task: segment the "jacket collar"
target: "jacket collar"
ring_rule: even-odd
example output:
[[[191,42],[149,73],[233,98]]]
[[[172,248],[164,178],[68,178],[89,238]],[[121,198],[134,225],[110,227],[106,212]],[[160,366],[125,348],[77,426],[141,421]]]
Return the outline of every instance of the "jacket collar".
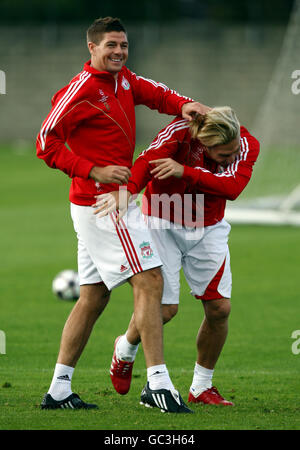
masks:
[[[88,72],[98,77],[111,78],[114,82],[115,80],[113,76],[110,72],[106,71],[99,71],[91,66],[91,59],[84,64],[84,65],[83,69]],[[123,67],[120,72],[118,74],[118,80],[119,78],[121,73],[123,73]]]

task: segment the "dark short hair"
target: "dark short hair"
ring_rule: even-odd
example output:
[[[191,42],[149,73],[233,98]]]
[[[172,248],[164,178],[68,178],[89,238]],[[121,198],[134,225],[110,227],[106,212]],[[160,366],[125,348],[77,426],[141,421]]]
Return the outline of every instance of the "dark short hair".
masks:
[[[115,31],[122,32],[126,33],[125,27],[124,27],[119,18],[106,17],[104,18],[99,18],[94,21],[90,26],[87,31],[87,41],[92,42],[98,45],[102,38],[104,33]]]

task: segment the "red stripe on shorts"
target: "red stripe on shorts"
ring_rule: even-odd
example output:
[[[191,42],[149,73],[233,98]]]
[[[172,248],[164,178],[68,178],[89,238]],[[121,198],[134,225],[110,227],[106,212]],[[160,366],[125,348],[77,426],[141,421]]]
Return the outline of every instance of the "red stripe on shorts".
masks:
[[[127,246],[127,248],[130,254],[132,261],[132,262],[135,266],[137,273],[141,272],[142,270],[141,265],[139,268],[139,261],[137,260],[135,260],[134,254],[136,254],[135,251],[134,246],[132,242],[125,224],[123,225],[122,223],[122,225],[119,229]]]
[[[129,232],[123,220],[121,218],[121,222],[124,227],[123,229],[124,229],[129,242],[131,245],[133,253],[135,257],[135,261],[139,269],[139,271],[143,271],[143,269],[141,265],[137,254],[133,243],[129,234]]]
[[[199,296],[195,295],[195,298],[203,300],[211,300],[220,299],[224,297],[219,293],[217,289],[224,272],[226,257],[225,257],[224,261],[218,272],[216,274],[207,287],[203,295]]]
[[[127,250],[126,243],[121,235],[120,229],[117,224],[114,215],[113,217],[113,213],[111,213],[110,216],[114,224],[119,238],[121,243],[127,259],[132,271],[133,271],[134,274],[138,273],[137,267],[132,263],[131,259]]]
[[[122,227],[116,222],[117,212],[114,217],[112,213],[113,219],[117,232],[125,253],[128,261],[132,269],[135,274],[143,271],[141,264],[136,253],[134,245],[125,224],[123,220],[120,221]]]

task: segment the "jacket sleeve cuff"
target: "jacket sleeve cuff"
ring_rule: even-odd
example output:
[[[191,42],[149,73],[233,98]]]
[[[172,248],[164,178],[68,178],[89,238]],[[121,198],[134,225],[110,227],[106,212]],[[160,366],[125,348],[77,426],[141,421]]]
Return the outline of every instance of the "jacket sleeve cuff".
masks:
[[[194,100],[190,98],[186,98],[188,99],[184,99],[180,100],[178,104],[179,108],[179,114],[182,115],[182,108],[184,104],[194,102]]]
[[[127,186],[127,190],[133,195],[138,193],[138,190],[136,184],[129,180]]]
[[[188,182],[193,185],[199,182],[199,171],[191,167],[184,165],[184,169],[183,176],[182,175],[183,180]]]
[[[88,180],[90,172],[95,165],[95,163],[94,163],[82,158],[80,158],[76,163],[74,167],[73,174],[73,176],[77,176]]]

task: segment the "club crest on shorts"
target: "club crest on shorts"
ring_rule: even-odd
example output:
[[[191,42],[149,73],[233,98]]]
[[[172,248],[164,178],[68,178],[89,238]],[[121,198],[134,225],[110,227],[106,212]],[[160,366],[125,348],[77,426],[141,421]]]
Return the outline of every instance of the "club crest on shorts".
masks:
[[[129,90],[130,88],[130,84],[127,79],[123,76],[121,84],[124,89],[125,90]]]
[[[147,259],[152,257],[153,253],[153,251],[151,247],[149,242],[147,242],[143,241],[141,245],[140,243],[141,255],[142,257]]]

